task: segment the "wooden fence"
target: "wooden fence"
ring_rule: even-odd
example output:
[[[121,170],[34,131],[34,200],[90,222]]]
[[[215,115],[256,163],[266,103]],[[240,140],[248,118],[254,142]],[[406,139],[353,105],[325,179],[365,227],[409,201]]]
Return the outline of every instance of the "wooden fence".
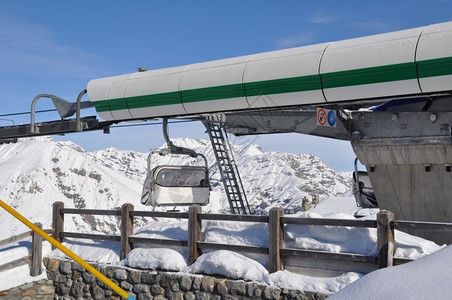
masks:
[[[30,255],[0,265],[0,272],[8,270],[26,264],[30,264],[30,275],[34,277],[35,276],[39,276],[42,272],[42,237],[33,231],[28,231],[21,234],[0,241],[0,247],[7,245],[26,239],[32,235],[32,250]],[[42,229],[42,223],[35,223],[35,225]],[[54,231],[49,229],[44,231],[50,234]]]
[[[209,214],[202,213],[201,206],[190,206],[188,213],[180,212],[163,212],[135,211],[132,204],[124,204],[121,210],[100,210],[64,208],[63,202],[55,202],[53,210],[54,238],[61,242],[65,238],[75,238],[105,240],[112,240],[120,242],[120,258],[123,259],[132,250],[135,243],[148,243],[160,246],[180,246],[188,248],[188,263],[192,264],[204,249],[215,250],[229,250],[247,254],[259,254],[268,255],[268,269],[270,273],[285,269],[301,273],[306,273],[316,276],[330,275],[334,276],[351,271],[366,273],[377,269],[407,262],[412,260],[392,257],[395,251],[394,228],[403,230],[410,229],[452,231],[452,224],[442,223],[399,221],[394,220],[394,214],[388,211],[382,211],[378,213],[377,220],[350,220],[314,218],[285,217],[281,208],[272,208],[268,216]],[[333,253],[303,249],[285,248],[283,239],[284,235],[284,227],[288,224],[298,224],[302,225],[376,228],[378,240],[378,256],[367,256],[359,254],[341,253]],[[261,247],[246,245],[236,245],[207,242],[201,240],[202,220],[268,223],[269,247]],[[188,219],[188,233],[187,240],[180,240],[133,237],[133,221],[135,217],[171,218]],[[64,218],[65,214],[97,215],[121,216],[121,235],[110,235],[64,232]]]

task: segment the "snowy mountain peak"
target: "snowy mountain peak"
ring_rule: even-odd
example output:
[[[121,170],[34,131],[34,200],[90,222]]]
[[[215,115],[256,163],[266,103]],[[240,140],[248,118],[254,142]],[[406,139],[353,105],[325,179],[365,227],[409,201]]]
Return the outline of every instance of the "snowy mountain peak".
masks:
[[[250,144],[248,145],[242,146],[238,151],[237,155],[255,156],[264,154],[264,152],[258,145]]]
[[[200,147],[204,147],[210,145],[210,143],[209,141],[198,138],[193,139],[191,138],[173,138],[175,139],[171,139],[171,140],[176,146],[183,147],[191,149],[195,149]],[[161,147],[166,147],[166,143]]]

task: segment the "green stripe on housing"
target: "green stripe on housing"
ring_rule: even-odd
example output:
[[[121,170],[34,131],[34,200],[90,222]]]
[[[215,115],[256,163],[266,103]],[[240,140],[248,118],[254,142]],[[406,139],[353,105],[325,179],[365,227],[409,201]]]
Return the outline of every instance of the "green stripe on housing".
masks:
[[[110,111],[186,103],[225,99],[249,96],[267,95],[276,94],[307,91],[343,87],[362,85],[413,79],[447,75],[452,75],[452,57],[441,58],[422,61],[389,65],[326,73],[320,75],[312,75],[288,78],[261,81],[242,84],[235,84],[194,89],[177,92],[172,92],[134,97],[105,100],[96,101],[92,102],[98,112]]]
[[[382,66],[358,69],[321,74],[322,80],[323,88],[334,88],[361,85],[378,83],[412,79],[417,79],[416,63],[400,63],[402,64],[397,64]]]
[[[176,104],[181,104],[181,97],[179,92],[168,92],[159,94],[147,95],[132,97],[123,98],[107,100],[97,101],[93,102],[94,105],[97,112],[103,112],[113,110],[129,109],[133,109],[158,106]]]
[[[101,101],[97,101],[91,102],[94,106],[97,112],[101,112],[110,111],[109,100],[105,100]]]
[[[108,101],[109,107],[109,108],[111,111],[120,110],[128,109],[127,100],[128,99],[123,98],[121,99],[115,99],[115,101]]]
[[[179,92],[170,92],[166,93],[156,94],[150,95],[131,97],[126,98],[129,105],[129,109],[135,109],[139,108],[156,106],[176,104],[180,104],[181,100],[181,96],[180,96]]]
[[[230,98],[243,97],[245,96],[245,92],[243,84],[230,84],[232,85],[217,86],[213,87],[203,88],[181,91],[182,101],[184,103],[197,102],[202,101],[217,100]]]
[[[452,73],[452,57],[445,57],[447,58],[430,59],[432,60],[421,61],[417,63],[418,65],[419,78],[438,76],[451,75]]]
[[[279,79],[256,82],[245,83],[246,96],[251,96],[266,95],[286,93],[308,91],[321,89],[321,84],[319,75],[311,75],[305,76]]]

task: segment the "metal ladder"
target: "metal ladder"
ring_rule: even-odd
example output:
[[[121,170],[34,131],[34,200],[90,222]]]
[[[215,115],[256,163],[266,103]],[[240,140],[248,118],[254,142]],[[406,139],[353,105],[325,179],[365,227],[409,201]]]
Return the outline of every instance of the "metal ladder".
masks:
[[[231,147],[227,139],[227,135],[224,130],[224,126],[220,123],[214,123],[207,121],[203,121],[208,133],[212,146],[223,183],[232,214],[249,214],[251,213],[236,164],[234,158]]]

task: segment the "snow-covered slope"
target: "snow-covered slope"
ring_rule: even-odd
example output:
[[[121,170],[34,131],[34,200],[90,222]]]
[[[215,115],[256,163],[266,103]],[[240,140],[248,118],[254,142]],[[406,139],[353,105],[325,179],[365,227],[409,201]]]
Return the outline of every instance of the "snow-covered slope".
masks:
[[[49,228],[51,224],[52,204],[56,201],[63,201],[66,207],[113,209],[119,208],[123,203],[131,203],[139,210],[153,209],[140,204],[140,196],[145,174],[147,154],[111,148],[95,152],[87,152],[72,142],[56,142],[47,136],[42,138],[21,140],[17,143],[0,145],[0,199],[9,204],[33,222],[41,222],[45,228]],[[257,213],[266,213],[271,207],[278,206],[282,207],[288,212],[302,211],[303,198],[311,199],[314,194],[322,197],[339,195],[349,190],[349,178],[343,174],[339,175],[322,163],[317,157],[310,155],[264,152],[257,145],[234,145],[235,156],[251,208]],[[195,139],[174,139],[176,145],[193,149],[206,155],[208,159],[212,185],[211,204],[202,209],[207,212],[230,212],[209,141]],[[115,217],[71,216],[66,216],[65,229],[89,232],[98,231],[108,233],[118,233],[118,221]],[[0,234],[0,239],[28,230],[6,212],[0,210],[0,224],[3,229]],[[152,164],[192,164],[199,163],[188,157],[161,157],[154,154]]]
[[[41,222],[44,228],[50,228],[52,219],[52,204],[56,201],[63,201],[66,207],[115,209],[119,207],[125,202],[129,202],[139,206],[139,195],[141,188],[139,182],[130,179],[102,165],[95,163],[90,159],[90,155],[78,146],[69,142],[55,142],[49,138],[41,138],[37,140],[24,140],[14,144],[0,145],[0,198],[33,222]],[[91,217],[73,215],[74,222],[66,222],[68,230],[96,231],[112,232],[117,230],[117,219],[107,217],[98,222]],[[0,223],[3,229],[0,234],[0,239],[28,230],[5,211],[0,211]]]

